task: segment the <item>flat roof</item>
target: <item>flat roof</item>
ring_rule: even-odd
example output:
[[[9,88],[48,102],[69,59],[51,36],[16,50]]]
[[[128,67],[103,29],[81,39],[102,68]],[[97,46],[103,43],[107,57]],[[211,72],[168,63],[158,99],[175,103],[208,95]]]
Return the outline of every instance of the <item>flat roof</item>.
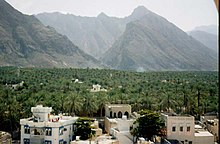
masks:
[[[178,114],[174,113],[162,112],[161,114],[171,117],[193,117],[193,116],[186,114]]]
[[[213,136],[210,132],[206,131],[199,131],[195,132],[195,137],[203,137],[208,136],[206,137],[210,136]]]
[[[198,125],[195,125],[195,128],[198,129],[202,129],[202,126]]]
[[[105,105],[110,108],[111,107],[122,107],[129,106],[130,108],[130,105],[128,104],[108,104],[110,105]]]
[[[27,124],[31,126],[34,125],[38,127],[42,127],[46,125],[51,125],[49,126],[55,127],[61,125],[65,125],[73,123],[76,121],[77,121],[78,117],[64,116],[63,115],[61,120],[61,117],[59,120],[55,121],[49,120],[51,121],[36,122],[34,122],[32,118],[22,119],[20,119],[20,124],[23,125]]]

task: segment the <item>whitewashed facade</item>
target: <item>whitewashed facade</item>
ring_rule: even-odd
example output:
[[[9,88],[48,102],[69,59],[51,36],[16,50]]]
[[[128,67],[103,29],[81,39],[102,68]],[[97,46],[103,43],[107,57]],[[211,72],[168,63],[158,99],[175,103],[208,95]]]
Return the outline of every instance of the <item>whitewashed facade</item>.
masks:
[[[68,144],[73,140],[75,140],[74,129],[74,124],[78,118],[69,116],[58,115],[54,116],[49,113],[53,110],[52,109],[51,107],[44,107],[41,105],[37,105],[37,107],[32,107],[31,110],[33,114],[33,117],[25,119],[21,119],[20,121],[21,129],[21,144]]]

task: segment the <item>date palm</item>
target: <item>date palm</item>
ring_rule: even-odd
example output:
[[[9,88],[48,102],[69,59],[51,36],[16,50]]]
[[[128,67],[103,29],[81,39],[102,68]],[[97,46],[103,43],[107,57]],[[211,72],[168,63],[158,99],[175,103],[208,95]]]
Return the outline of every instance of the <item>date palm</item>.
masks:
[[[66,98],[64,105],[65,108],[68,112],[69,113],[72,115],[76,115],[79,114],[82,109],[83,103],[82,99],[79,94],[71,92],[71,94],[70,92]]]

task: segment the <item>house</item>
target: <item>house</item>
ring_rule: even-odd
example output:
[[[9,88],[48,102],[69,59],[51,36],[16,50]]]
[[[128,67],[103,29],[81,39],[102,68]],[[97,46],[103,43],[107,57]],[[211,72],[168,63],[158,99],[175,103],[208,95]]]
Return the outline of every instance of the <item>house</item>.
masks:
[[[102,91],[106,92],[107,90],[103,88],[104,89],[101,89],[101,85],[97,84],[95,85],[93,85],[91,90],[89,91],[92,92],[98,92]]]
[[[204,127],[210,132],[214,135],[214,138],[216,142],[219,142],[219,124],[218,113],[212,112],[211,113],[207,113],[201,116],[200,119],[201,122],[203,126]]]
[[[179,115],[181,116],[174,115],[170,113],[162,113],[161,115],[163,119],[165,122],[167,136],[165,137],[168,139],[175,139],[182,142],[182,144],[194,144],[194,137],[195,129],[194,131],[195,124],[194,117],[189,115]]]
[[[194,144],[202,144],[200,143],[209,144],[214,144],[214,136],[208,131],[203,129],[202,126],[198,125],[195,125],[195,133]]]
[[[114,137],[117,137],[118,134],[123,135],[127,138],[132,139],[133,137],[130,133],[130,127],[132,126],[135,119],[133,119],[129,116],[131,116],[131,106],[127,104],[109,104],[105,106],[105,121],[104,119],[105,130],[106,132]],[[120,139],[119,140],[120,142]]]
[[[207,130],[213,134],[214,136],[215,141],[218,142],[219,142],[219,119],[216,119],[212,120],[207,120],[206,125]]]
[[[161,115],[165,122],[166,130],[166,137],[168,140],[171,139],[175,139],[179,141],[183,144],[214,144],[214,136],[208,131],[204,129],[203,128],[203,127],[199,125],[195,125],[195,120],[193,116],[187,115],[178,115],[170,113],[162,113]]]
[[[42,105],[38,105],[35,107],[30,108],[32,113],[33,113],[33,117],[24,119],[20,119],[21,131],[21,144],[69,144],[73,139],[74,141],[75,137],[74,132],[75,128],[74,124],[78,118],[77,117],[65,116],[61,115],[63,114],[56,115],[52,115],[49,113],[53,110],[52,109],[51,107],[43,107]]]

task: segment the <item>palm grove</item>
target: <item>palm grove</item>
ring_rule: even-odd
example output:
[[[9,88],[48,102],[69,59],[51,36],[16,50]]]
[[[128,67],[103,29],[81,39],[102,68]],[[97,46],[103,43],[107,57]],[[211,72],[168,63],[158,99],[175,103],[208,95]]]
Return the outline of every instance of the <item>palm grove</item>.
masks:
[[[172,110],[178,113],[184,113],[194,115],[197,119],[199,115],[209,112],[218,112],[218,89],[219,85],[218,80],[218,72],[206,72],[202,71],[186,72],[141,72],[122,71],[103,69],[74,69],[70,68],[68,69],[54,68],[50,69],[32,68],[0,67],[0,126],[2,130],[12,132],[19,129],[19,119],[31,116],[31,107],[41,104],[53,108],[53,113],[68,113],[71,115],[95,117],[104,117],[104,107],[106,103],[119,104],[130,104],[132,107],[132,111],[139,111],[145,109],[155,111],[168,110]],[[94,93],[90,92],[93,84],[99,84],[108,91],[106,92],[98,92]],[[23,81],[23,85],[19,85],[13,90],[12,85],[21,83]],[[75,83],[75,79],[79,80],[83,83]]]

